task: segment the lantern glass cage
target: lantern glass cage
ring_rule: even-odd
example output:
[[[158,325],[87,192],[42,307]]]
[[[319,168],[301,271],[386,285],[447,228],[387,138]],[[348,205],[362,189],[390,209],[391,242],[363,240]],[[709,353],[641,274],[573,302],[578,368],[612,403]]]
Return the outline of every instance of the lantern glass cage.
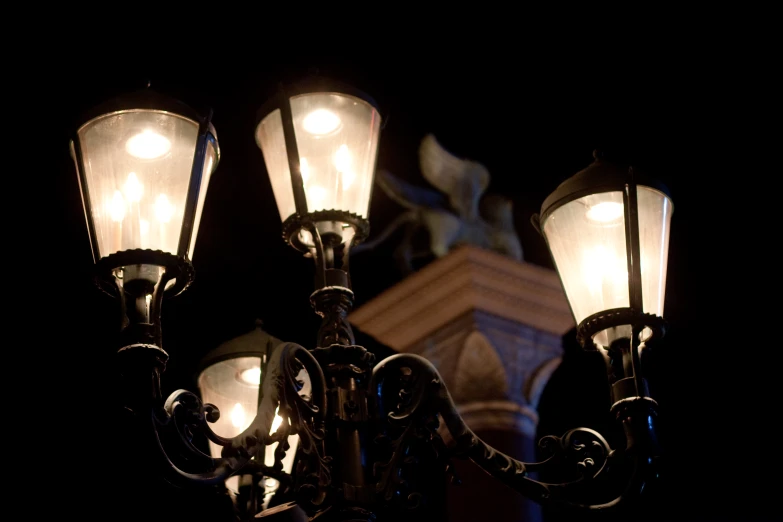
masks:
[[[623,191],[611,191],[587,195],[564,204],[550,213],[542,224],[542,229],[560,276],[577,324],[592,315],[603,311],[630,307],[627,237]],[[672,202],[664,193],[640,184],[637,189],[640,259],[644,313],[663,316]],[[606,330],[598,333],[593,340],[598,344],[607,348],[616,337],[629,337],[629,327],[622,331]]]
[[[373,106],[360,98],[336,92],[317,92],[294,96],[289,99],[299,158],[299,165],[308,211],[337,210],[367,218],[373,182],[381,119]],[[262,151],[282,221],[297,213],[283,127],[283,114],[279,108],[266,115],[256,129],[256,140]]]
[[[89,201],[84,201],[94,223],[98,250],[96,259],[124,250],[141,249],[157,250],[176,255],[180,240],[199,128],[198,122],[173,113],[160,110],[137,109],[113,112],[94,118],[82,126],[77,133],[82,156],[82,165]],[[196,227],[200,219],[210,175],[217,158],[215,143],[209,142],[196,211]],[[191,258],[196,241],[191,241],[189,252]]]

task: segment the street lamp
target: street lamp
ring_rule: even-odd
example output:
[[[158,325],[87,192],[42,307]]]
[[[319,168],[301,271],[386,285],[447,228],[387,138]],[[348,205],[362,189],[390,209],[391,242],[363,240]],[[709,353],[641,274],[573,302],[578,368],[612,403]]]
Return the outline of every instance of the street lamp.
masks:
[[[598,349],[605,357],[609,366],[613,401],[612,409],[619,412],[638,399],[646,402],[654,416],[655,402],[649,397],[648,384],[642,375],[640,353],[651,339],[663,337],[666,327],[663,314],[670,228],[673,206],[666,187],[633,167],[622,167],[607,161],[595,150],[593,163],[564,182],[544,201],[540,216],[534,216],[534,222],[545,238],[566,294],[577,325],[577,339],[586,349]]]
[[[290,245],[316,260],[316,290],[323,290],[334,298],[352,299],[348,265],[350,247],[364,240],[369,232],[368,214],[378,148],[381,118],[375,102],[367,95],[351,87],[323,78],[318,78],[288,86],[280,86],[279,94],[259,110],[256,131],[256,141],[262,152],[283,225],[283,237]],[[314,293],[314,299],[322,301],[326,298]]]
[[[193,487],[221,484],[232,476],[273,479],[296,499],[265,509],[267,490],[258,487],[247,516],[277,520],[317,517],[321,520],[395,520],[419,506],[427,488],[416,482],[418,456],[426,452],[444,475],[452,458],[467,458],[504,483],[535,501],[585,510],[607,509],[638,493],[654,473],[657,448],[653,421],[657,411],[642,375],[639,354],[642,344],[665,332],[662,312],[671,203],[666,191],[631,168],[617,167],[600,159],[561,185],[546,201],[536,222],[547,241],[575,316],[582,345],[603,351],[610,372],[614,400],[611,407],[624,429],[626,446],[613,449],[594,429],[576,428],[559,437],[545,437],[540,443],[548,459],[527,464],[504,455],[482,441],[464,424],[437,370],[428,360],[413,354],[397,354],[376,364],[374,355],[356,344],[347,316],[354,302],[349,275],[349,248],[369,235],[368,211],[381,126],[380,113],[370,98],[345,86],[322,80],[280,88],[279,95],[260,111],[255,131],[280,213],[285,242],[315,260],[316,274],[311,303],[323,320],[313,349],[255,334],[221,346],[203,361],[198,378],[201,396],[179,389],[164,400],[159,382],[167,357],[161,346],[159,314],[162,298],[183,291],[192,278],[191,258],[207,184],[219,158],[215,133],[208,120],[178,103],[147,90],[116,101],[92,114],[78,130],[72,145],[100,287],[120,298],[123,323],[119,353],[127,390],[125,405],[142,419],[172,477]],[[562,483],[541,483],[530,474],[547,469],[560,470]],[[197,432],[209,439],[210,453],[202,451],[193,440]],[[170,206],[159,212],[163,195]]]
[[[113,99],[95,108],[85,115],[70,144],[71,155],[75,163],[95,266],[96,283],[108,293],[119,296],[122,304],[122,331],[120,353],[133,359],[152,355],[161,372],[168,356],[161,347],[160,310],[164,294],[175,295],[186,289],[193,279],[192,259],[201,215],[210,178],[219,160],[219,147],[210,115],[202,117],[191,108],[148,88]]]
[[[267,356],[282,341],[261,330],[262,321],[257,321],[257,329],[223,343],[203,357],[199,366],[197,380],[201,399],[228,414],[220,417],[212,426],[212,430],[221,437],[228,438],[237,436],[251,424],[258,408],[259,391]],[[281,461],[282,467],[275,470],[275,454],[282,442],[267,445],[262,460],[259,454],[236,474],[226,479],[226,486],[238,513],[251,517],[268,506],[272,496],[279,492],[286,494],[291,485],[285,476],[292,473],[299,438],[296,434],[288,436],[281,449],[285,454]],[[298,377],[302,382],[301,396],[310,396],[309,378],[303,371]],[[289,422],[276,412],[269,435],[273,435],[284,422]],[[222,447],[209,441],[211,455],[215,458],[222,457]]]

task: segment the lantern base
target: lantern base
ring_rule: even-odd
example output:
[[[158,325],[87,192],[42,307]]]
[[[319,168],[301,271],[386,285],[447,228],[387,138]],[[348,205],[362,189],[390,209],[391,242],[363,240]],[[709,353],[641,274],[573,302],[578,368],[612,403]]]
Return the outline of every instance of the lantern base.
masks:
[[[644,327],[649,330],[650,334],[644,341],[661,338],[666,334],[667,324],[662,317],[637,311],[631,308],[616,308],[600,312],[587,317],[577,326],[577,340],[583,348],[590,350],[594,349],[593,337],[604,330],[615,327],[627,325]]]
[[[282,227],[283,237],[286,242],[301,252],[310,253],[312,249],[317,248],[314,242],[304,241],[300,234],[304,231],[311,233],[308,229],[315,227],[325,244],[326,237],[335,236],[340,238],[338,244],[345,242],[352,245],[358,244],[365,240],[369,234],[369,221],[359,215],[339,210],[320,210],[322,211],[311,212],[304,215],[294,214],[285,220]],[[346,241],[345,229],[352,229],[353,237]]]
[[[138,249],[117,252],[102,258],[96,262],[94,281],[99,288],[113,297],[119,297],[118,288],[116,282],[116,271],[125,267],[138,266],[147,266],[160,267],[163,272],[163,281],[166,285],[164,293],[168,296],[174,296],[180,294],[192,283],[195,273],[192,265],[189,260],[160,250]]]

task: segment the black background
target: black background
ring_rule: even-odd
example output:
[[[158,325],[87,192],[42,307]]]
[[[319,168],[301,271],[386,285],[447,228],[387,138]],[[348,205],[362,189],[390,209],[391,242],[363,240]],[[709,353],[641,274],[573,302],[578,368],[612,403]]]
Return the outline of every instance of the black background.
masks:
[[[385,118],[377,166],[422,186],[415,153],[422,137],[430,131],[454,154],[483,162],[493,175],[489,190],[511,196],[526,262],[552,268],[545,245],[528,220],[558,183],[590,163],[593,148],[648,169],[669,186],[674,201],[665,310],[671,329],[653,356],[650,373],[652,391],[661,406],[661,439],[666,452],[664,475],[637,517],[647,520],[764,520],[781,518],[775,498],[781,485],[777,433],[761,425],[775,420],[781,409],[773,400],[779,349],[759,320],[748,320],[769,299],[764,278],[776,263],[754,242],[763,237],[780,237],[777,229],[765,231],[769,222],[744,195],[756,189],[753,169],[735,169],[722,159],[737,148],[724,130],[742,133],[735,108],[741,95],[730,87],[745,68],[719,61],[695,36],[683,43],[660,37],[632,49],[613,40],[603,49],[586,51],[576,41],[559,48],[554,38],[531,45],[512,39],[497,45],[451,46],[441,40],[413,45],[406,52],[323,55],[292,52],[263,54],[264,42],[246,42],[244,51],[193,52],[198,46],[166,46],[162,56],[149,47],[72,60],[73,54],[53,48],[20,71],[18,106],[28,117],[8,151],[22,160],[13,170],[26,188],[6,199],[14,232],[22,222],[22,258],[9,266],[10,298],[24,321],[15,328],[11,351],[22,359],[6,370],[17,400],[41,428],[22,428],[9,448],[24,462],[25,491],[33,498],[21,506],[31,521],[75,513],[80,520],[103,520],[146,501],[138,490],[124,495],[113,486],[135,458],[107,412],[113,404],[112,343],[118,320],[113,302],[92,287],[90,248],[68,142],[79,115],[96,103],[147,84],[200,110],[211,106],[223,156],[207,194],[194,260],[196,279],[190,290],[163,305],[164,347],[172,357],[164,378],[164,392],[195,387],[193,373],[200,357],[221,342],[249,330],[258,317],[275,336],[311,347],[318,324],[307,299],[312,287],[312,264],[280,240],[279,216],[253,132],[256,111],[279,83],[314,71],[353,84],[376,98]],[[605,398],[587,356],[572,348],[547,388],[540,410],[542,434],[604,422],[603,414],[590,398]],[[400,279],[390,256],[391,244],[355,258],[352,268],[358,306]],[[150,495],[166,514],[180,508],[193,521],[208,509],[185,492]],[[373,233],[377,233],[402,209],[376,189],[369,214]],[[386,350],[358,332],[358,338],[382,355]]]

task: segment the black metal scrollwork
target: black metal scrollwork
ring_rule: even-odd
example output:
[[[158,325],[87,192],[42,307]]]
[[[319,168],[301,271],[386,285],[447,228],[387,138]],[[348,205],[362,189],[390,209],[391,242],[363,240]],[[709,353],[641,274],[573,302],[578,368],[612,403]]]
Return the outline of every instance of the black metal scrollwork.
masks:
[[[485,443],[468,428],[458,413],[448,391],[434,366],[424,358],[411,354],[401,354],[384,359],[374,370],[371,385],[377,400],[376,408],[382,420],[392,426],[402,422],[406,424],[400,435],[391,442],[392,456],[389,460],[375,464],[379,479],[377,487],[389,498],[398,488],[406,448],[415,433],[430,437],[432,448],[447,448],[445,456],[468,458],[488,473],[527,497],[540,503],[550,503],[569,508],[595,510],[605,509],[617,505],[625,498],[643,488],[646,474],[642,469],[651,459],[644,451],[650,445],[631,444],[632,440],[642,438],[645,433],[640,416],[648,421],[649,410],[633,412],[627,410],[618,416],[627,428],[629,446],[621,450],[612,450],[602,435],[594,430],[583,428],[571,430],[561,437],[544,437],[539,444],[550,457],[539,463],[524,463],[501,453]],[[618,473],[624,473],[626,488],[606,502],[595,504],[582,502],[585,490],[597,481],[605,480]],[[530,478],[530,472],[556,469],[566,481],[556,484],[544,483]],[[647,408],[651,401],[636,401]]]

